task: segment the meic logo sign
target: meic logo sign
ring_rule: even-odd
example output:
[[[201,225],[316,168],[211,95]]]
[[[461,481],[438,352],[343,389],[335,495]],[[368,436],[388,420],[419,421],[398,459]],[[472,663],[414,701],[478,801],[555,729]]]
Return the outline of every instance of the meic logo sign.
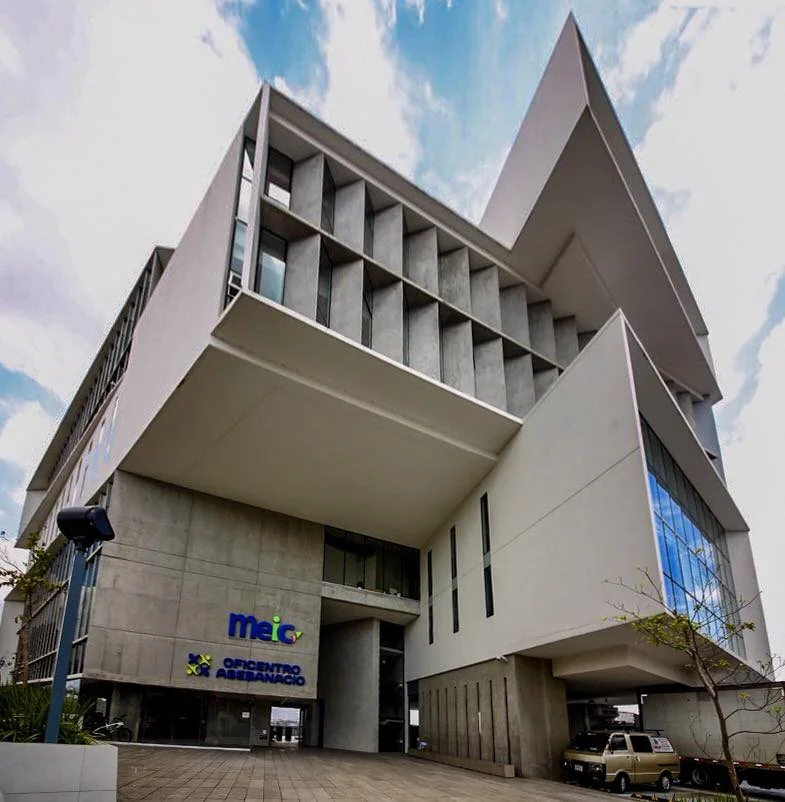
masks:
[[[207,654],[199,654],[189,653],[188,660],[186,667],[186,674],[190,676],[199,676],[210,677],[211,655]]]
[[[292,645],[302,636],[303,632],[298,630],[294,625],[282,622],[281,616],[276,614],[272,617],[272,621],[257,620],[255,616],[230,612],[228,622],[228,637],[245,638],[282,643],[288,645]]]

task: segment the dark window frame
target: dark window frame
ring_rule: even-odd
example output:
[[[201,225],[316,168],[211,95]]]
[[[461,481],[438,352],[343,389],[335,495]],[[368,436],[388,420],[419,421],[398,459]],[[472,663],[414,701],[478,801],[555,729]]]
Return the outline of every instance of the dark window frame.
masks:
[[[428,612],[428,642],[430,646],[434,643],[434,627],[433,604],[433,577],[432,550],[427,551],[427,590]]]
[[[460,627],[459,622],[458,578],[457,567],[457,543],[456,526],[450,528],[450,547],[451,569],[451,585],[452,607],[452,613],[453,633],[457,633]]]
[[[490,523],[489,516],[488,494],[484,493],[480,499],[480,507],[482,538],[483,556],[483,569],[485,600],[486,617],[492,617],[495,611],[494,604],[493,583],[491,569]]]

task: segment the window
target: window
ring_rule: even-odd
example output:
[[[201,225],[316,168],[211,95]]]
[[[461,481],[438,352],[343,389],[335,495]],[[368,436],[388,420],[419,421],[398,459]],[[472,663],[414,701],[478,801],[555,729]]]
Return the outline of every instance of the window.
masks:
[[[284,280],[285,276],[287,245],[286,241],[266,229],[262,229],[260,236],[260,241],[257,274],[257,291],[265,297],[279,304],[283,302]]]
[[[325,159],[324,166],[322,202],[322,228],[329,233],[333,233],[334,227],[335,197],[336,188],[328,165]]]
[[[453,633],[457,633],[459,629],[458,586],[457,585],[457,561],[456,530],[454,526],[450,530],[450,544],[451,566],[452,600]]]
[[[711,640],[744,657],[744,640],[739,632],[740,619],[727,549],[726,535],[721,525],[646,421],[642,419],[642,427],[654,524],[662,568],[665,602],[672,609],[691,617]]]
[[[286,207],[290,208],[292,175],[293,165],[290,159],[275,149],[269,147],[268,154],[268,161],[265,188],[265,194],[272,199]]]
[[[242,168],[236,207],[234,232],[230,260],[226,302],[230,301],[237,293],[241,284],[241,280],[246,242],[247,227],[250,215],[252,196],[253,167],[255,148],[255,144],[252,140],[246,139],[244,144]]]
[[[373,256],[374,226],[374,212],[369,195],[366,188],[365,199],[364,232],[364,253],[369,256]]]
[[[403,303],[402,338],[402,358],[403,364],[409,365],[410,357],[409,352],[410,348],[409,341],[409,307],[407,299],[404,294]]]
[[[434,644],[434,639],[433,603],[433,583],[432,560],[432,551],[427,551],[427,585],[428,607],[428,640],[429,644]]]
[[[362,326],[361,337],[361,341],[364,346],[371,348],[372,344],[372,311],[373,303],[372,289],[367,274],[364,274],[363,290]]]
[[[630,735],[630,741],[632,746],[632,750],[637,753],[652,753],[653,749],[649,737],[645,735]]]
[[[621,735],[615,735],[611,737],[609,744],[609,749],[614,752],[623,751],[627,751],[627,745],[625,736]]]
[[[483,566],[485,597],[486,617],[490,617],[494,615],[494,604],[491,565],[490,531],[489,520],[488,498],[486,493],[481,497],[480,501],[482,536],[483,560]]]
[[[329,326],[332,276],[332,263],[322,243],[320,255],[317,296],[316,321],[324,326]]]

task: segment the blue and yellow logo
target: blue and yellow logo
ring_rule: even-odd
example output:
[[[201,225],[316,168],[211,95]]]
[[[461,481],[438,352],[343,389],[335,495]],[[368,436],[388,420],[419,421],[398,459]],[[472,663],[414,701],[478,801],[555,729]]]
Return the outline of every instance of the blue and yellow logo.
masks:
[[[207,654],[197,654],[189,653],[188,662],[186,666],[186,675],[195,676],[209,677],[210,673],[211,655]]]

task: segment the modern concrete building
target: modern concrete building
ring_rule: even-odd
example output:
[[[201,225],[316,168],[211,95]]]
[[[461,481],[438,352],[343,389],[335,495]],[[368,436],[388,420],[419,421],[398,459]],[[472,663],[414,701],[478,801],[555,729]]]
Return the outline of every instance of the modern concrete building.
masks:
[[[434,752],[461,760],[511,764],[524,775],[550,775],[570,731],[583,724],[589,698],[630,698],[649,686],[693,684],[676,657],[640,644],[631,628],[612,621],[613,604],[630,599],[605,579],[636,581],[636,566],[647,567],[669,601],[694,610],[696,587],[710,586],[718,612],[758,592],[747,526],[725,484],[712,407],[720,398],[704,320],[573,18],[568,19],[479,226],[470,223],[267,85],[262,88],[177,248],[156,248],[29,483],[19,542],[38,530],[59,554],[55,572],[65,578],[69,554],[55,526],[56,511],[69,504],[106,503],[118,538],[92,554],[71,670],[85,696],[109,699],[110,716],[123,714],[139,740],[260,746],[269,743],[271,704],[302,707],[305,744],[366,751],[405,749],[410,709],[419,711],[419,734]],[[33,678],[43,682],[51,675],[63,595],[40,599],[31,632]],[[762,610],[756,601],[748,610],[758,626],[726,646],[731,658],[753,665],[769,652]],[[719,637],[713,614],[706,609],[706,637]],[[12,595],[2,626],[14,628]]]

